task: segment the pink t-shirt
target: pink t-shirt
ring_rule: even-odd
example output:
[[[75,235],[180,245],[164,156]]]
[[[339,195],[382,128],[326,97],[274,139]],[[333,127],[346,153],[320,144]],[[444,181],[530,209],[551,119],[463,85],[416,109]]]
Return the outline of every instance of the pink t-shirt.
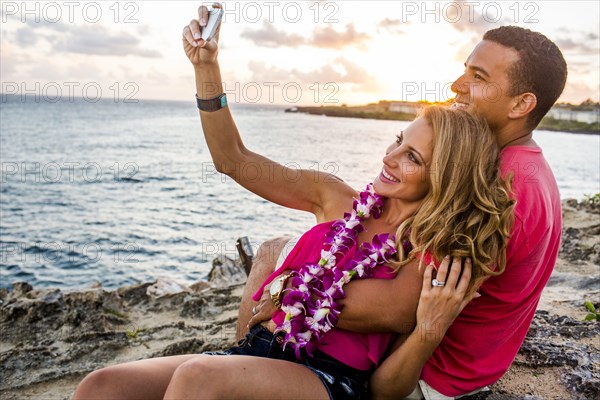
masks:
[[[323,336],[318,349],[324,353],[355,369],[368,370],[375,368],[381,359],[392,337],[390,333],[375,333],[369,334],[352,332],[337,328],[333,328]],[[330,230],[332,221],[316,225],[302,236],[286,258],[281,267],[269,276],[253,297],[254,301],[259,301],[265,286],[287,269],[297,270],[307,262],[319,262],[321,251],[324,247],[325,236]],[[385,279],[393,279],[395,275],[390,267],[380,265],[375,271],[374,278]],[[342,259],[336,260],[339,266],[351,260],[357,247],[356,243],[345,255]]]
[[[562,218],[559,192],[554,176],[539,147],[513,146],[502,150],[500,170],[503,176],[513,172],[512,190],[515,201],[515,222],[507,248],[507,267],[502,275],[488,279],[479,290],[482,297],[473,300],[463,311],[448,330],[440,345],[423,368],[422,379],[439,392],[448,396],[462,395],[495,382],[506,372],[514,359],[527,333],[543,289],[553,270],[560,246]]]

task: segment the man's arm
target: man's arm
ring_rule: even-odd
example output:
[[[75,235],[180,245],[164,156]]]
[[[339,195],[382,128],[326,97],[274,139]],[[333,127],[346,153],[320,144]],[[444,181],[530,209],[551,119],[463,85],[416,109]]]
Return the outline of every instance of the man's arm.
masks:
[[[422,288],[417,311],[417,324],[414,330],[400,346],[395,348],[392,352],[374,372],[370,381],[371,398],[379,400],[403,398],[410,394],[416,386],[422,369],[425,364],[442,340],[448,328],[472,298],[477,297],[477,293],[467,294],[472,266],[470,260],[466,260],[460,279],[462,258],[455,258],[449,273],[450,259],[446,257],[437,271],[437,279],[446,283],[444,287],[432,287],[433,266],[429,265],[425,270],[422,282]]]
[[[402,267],[395,278],[390,280],[380,279],[368,279],[352,281],[345,286],[346,298],[338,300],[344,307],[341,312],[336,327],[350,331],[370,333],[375,332],[385,332],[408,333],[412,332],[415,326],[417,305],[422,284],[421,274],[418,270],[418,262],[414,261]],[[257,313],[250,318],[249,325],[252,326],[263,321],[269,320],[275,310],[269,295],[269,286],[267,285],[260,301],[256,305]],[[239,327],[243,327],[247,313],[240,311]],[[241,308],[250,310],[251,298],[243,301]],[[270,269],[268,273],[260,275],[261,283],[274,269]],[[270,268],[275,268],[273,263]],[[257,271],[255,276],[261,273]]]
[[[346,297],[340,302],[344,307],[340,315],[336,327],[347,330],[358,332],[385,332],[410,333],[414,328],[416,319],[415,315],[422,285],[422,273],[418,269],[419,261],[414,261],[400,268],[396,277],[390,280],[378,279],[368,279],[351,281],[345,288]]]

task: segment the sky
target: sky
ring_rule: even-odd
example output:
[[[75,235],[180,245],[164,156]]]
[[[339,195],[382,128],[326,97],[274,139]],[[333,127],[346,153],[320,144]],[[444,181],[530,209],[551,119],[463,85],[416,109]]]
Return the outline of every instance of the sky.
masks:
[[[452,97],[449,84],[462,73],[466,59],[485,31],[501,25],[517,25],[541,32],[559,45],[569,66],[567,86],[559,101],[578,103],[589,98],[598,101],[600,93],[600,10],[598,1],[234,1],[223,1],[224,15],[219,44],[219,61],[229,102],[296,105],[356,105],[385,100],[420,101],[443,101]],[[198,16],[197,10],[202,1],[111,1],[1,1],[0,77],[3,93],[28,93],[50,100],[74,97],[111,98],[115,101],[130,101],[139,99],[194,100],[194,71],[183,51],[181,39],[183,27]]]

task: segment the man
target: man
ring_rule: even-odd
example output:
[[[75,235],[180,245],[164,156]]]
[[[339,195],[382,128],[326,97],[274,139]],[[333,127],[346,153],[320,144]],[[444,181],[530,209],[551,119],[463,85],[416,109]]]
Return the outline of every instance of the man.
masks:
[[[503,176],[512,176],[513,197],[516,201],[514,226],[507,250],[507,268],[502,275],[488,279],[479,289],[481,296],[472,301],[456,319],[443,338],[427,342],[439,344],[438,349],[431,348],[427,355],[433,353],[428,360],[409,360],[417,371],[423,365],[419,385],[426,398],[454,398],[480,389],[497,381],[509,368],[527,333],[543,289],[552,272],[559,250],[562,224],[559,191],[553,175],[540,149],[533,140],[532,132],[562,93],[567,77],[566,63],[558,47],[543,35],[520,27],[508,26],[488,31],[466,61],[464,73],[451,86],[456,95],[454,107],[480,112],[486,118],[502,149],[500,168]],[[397,325],[401,319],[394,311],[398,309],[393,285],[379,286],[376,279],[350,282],[337,327],[355,331],[400,331]],[[252,311],[251,294],[274,269],[275,259],[287,239],[275,239],[261,247],[242,300],[237,334],[241,336]],[[380,398],[396,398],[406,395],[399,387],[398,375],[407,365],[398,365],[408,359],[395,357],[401,346],[375,372],[371,381],[373,396]],[[363,298],[377,292],[377,299],[369,299],[370,309],[365,309]],[[386,311],[373,313],[373,309]]]

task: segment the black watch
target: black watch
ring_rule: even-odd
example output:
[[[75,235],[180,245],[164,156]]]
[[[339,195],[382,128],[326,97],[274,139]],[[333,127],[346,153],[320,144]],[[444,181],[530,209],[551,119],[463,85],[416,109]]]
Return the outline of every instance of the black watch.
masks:
[[[199,109],[203,111],[210,112],[217,111],[227,106],[227,100],[226,95],[227,94],[223,93],[215,98],[209,99],[200,99],[196,93],[197,105]]]

